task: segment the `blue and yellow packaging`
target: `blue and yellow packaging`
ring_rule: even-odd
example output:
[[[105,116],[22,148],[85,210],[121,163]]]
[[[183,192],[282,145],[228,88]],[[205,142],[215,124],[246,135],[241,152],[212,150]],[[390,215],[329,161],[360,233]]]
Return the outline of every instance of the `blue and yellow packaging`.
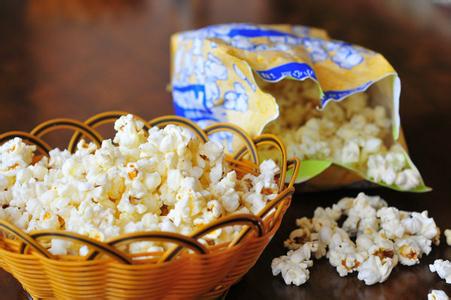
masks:
[[[277,25],[226,24],[211,26],[196,30],[179,33],[172,36],[171,43],[171,87],[176,114],[190,119],[205,127],[216,122],[231,122],[241,127],[252,136],[262,133],[268,124],[279,117],[279,105],[274,96],[262,89],[258,82],[263,80],[267,84],[290,80],[302,81],[309,80],[316,84],[319,95],[319,111],[330,103],[344,101],[350,96],[365,91],[371,91],[372,105],[382,105],[390,113],[392,137],[390,143],[399,143],[405,145],[400,132],[399,100],[400,94],[400,81],[396,72],[390,64],[382,55],[367,49],[344,42],[331,39],[325,31],[303,26]],[[298,182],[309,181],[310,185],[320,189],[342,186],[370,179],[362,172],[350,165],[341,165],[329,160],[304,160],[304,166],[298,178]],[[230,134],[219,137],[231,148],[236,147]],[[412,191],[428,191],[422,180]],[[406,151],[408,163],[416,170]],[[394,183],[390,188],[399,189]]]

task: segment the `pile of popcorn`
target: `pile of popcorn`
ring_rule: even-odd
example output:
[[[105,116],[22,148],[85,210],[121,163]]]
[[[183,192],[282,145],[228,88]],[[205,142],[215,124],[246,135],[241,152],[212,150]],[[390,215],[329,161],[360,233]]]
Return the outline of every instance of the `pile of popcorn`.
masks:
[[[331,102],[321,111],[317,108],[319,104],[319,94],[318,87],[311,81],[300,82],[293,80],[287,80],[274,84],[263,84],[263,88],[277,99],[280,114],[279,118],[268,125],[266,131],[277,135],[282,138],[286,146],[290,157],[295,156],[304,159],[310,159],[329,160],[335,163],[357,169],[369,179],[375,182],[397,187],[402,190],[410,190],[420,185],[422,181],[418,170],[412,165],[399,144],[391,142],[391,122],[386,110],[383,106],[370,107],[367,93],[357,93],[340,102]]]
[[[187,234],[223,216],[236,213],[258,213],[277,193],[276,173],[280,170],[271,159],[260,164],[258,174],[243,174],[232,169],[226,160],[223,147],[215,142],[202,143],[185,128],[173,125],[169,125],[162,129],[154,127],[146,131],[143,123],[129,114],[117,120],[114,126],[116,134],[113,140],[104,140],[99,148],[82,140],[78,145],[75,153],[71,154],[67,150],[53,149],[48,157],[42,157],[38,162],[35,153],[36,147],[26,144],[18,137],[0,146],[0,219],[6,220],[28,232],[41,229],[62,230],[79,233],[100,241],[105,241],[121,234],[142,231],[163,231]],[[53,239],[49,245],[49,251],[54,254],[76,254],[85,255],[90,251],[86,246],[80,247],[68,241]],[[240,230],[240,226],[215,230],[201,241],[209,245],[231,240]],[[153,242],[139,242],[131,244],[128,250],[132,253],[163,251],[167,245]]]
[[[426,210],[420,213],[399,210],[394,207],[389,207],[385,201],[377,196],[369,196],[361,193],[355,198],[344,198],[332,206],[327,208],[319,207],[314,211],[314,216],[310,219],[305,217],[295,220],[299,228],[291,232],[284,244],[289,250],[286,255],[273,259],[271,267],[274,276],[281,274],[286,284],[301,285],[309,279],[309,267],[313,266],[312,256],[319,259],[325,256],[341,277],[356,272],[358,279],[369,285],[384,282],[398,263],[408,266],[418,264],[422,256],[430,253],[432,244],[439,245],[440,231],[433,219],[429,217]],[[449,261],[436,260],[430,268],[449,283],[451,279],[451,265]]]

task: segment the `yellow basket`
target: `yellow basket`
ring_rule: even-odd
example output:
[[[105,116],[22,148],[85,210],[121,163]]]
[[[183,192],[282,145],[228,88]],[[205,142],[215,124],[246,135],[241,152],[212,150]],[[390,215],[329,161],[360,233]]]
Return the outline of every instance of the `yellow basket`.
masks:
[[[223,217],[188,236],[166,232],[139,232],[122,235],[106,242],[100,242],[79,234],[63,231],[37,231],[26,233],[13,225],[4,221],[0,221],[0,231],[9,235],[0,235],[0,266],[15,277],[33,298],[84,299],[90,298],[107,299],[175,299],[216,298],[222,295],[252,267],[279,227],[283,216],[291,201],[295,176],[292,176],[288,185],[285,184],[287,169],[293,167],[293,174],[298,174],[299,160],[287,161],[285,147],[276,136],[265,134],[252,139],[240,129],[230,124],[215,124],[203,130],[189,120],[174,116],[165,116],[146,122],[146,127],[156,126],[163,127],[170,123],[187,127],[204,142],[208,140],[209,135],[222,131],[229,132],[240,138],[245,146],[234,155],[227,155],[227,160],[237,172],[246,173],[255,171],[259,163],[257,148],[269,144],[280,150],[279,194],[258,215],[246,214],[239,214]],[[0,144],[14,137],[20,137],[26,141],[35,144],[44,155],[52,148],[41,138],[48,133],[60,129],[71,129],[75,131],[68,146],[68,151],[73,151],[82,135],[99,145],[103,139],[96,129],[100,125],[113,122],[126,112],[107,112],[92,117],[83,123],[72,119],[55,119],[38,125],[30,133],[15,131],[0,135]],[[91,251],[87,256],[54,256],[37,240],[50,237],[71,240],[88,246]],[[168,242],[176,245],[163,253],[152,253],[152,258],[140,259],[121,250],[115,246],[146,240]],[[197,240],[204,235],[218,228],[236,225],[244,225],[238,237],[227,243],[214,246],[205,246]]]

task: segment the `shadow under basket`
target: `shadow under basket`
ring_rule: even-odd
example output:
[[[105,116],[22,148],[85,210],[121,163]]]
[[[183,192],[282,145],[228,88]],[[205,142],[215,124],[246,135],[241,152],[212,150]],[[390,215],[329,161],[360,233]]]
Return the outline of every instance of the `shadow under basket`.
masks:
[[[208,141],[209,135],[221,132],[228,132],[239,138],[246,149],[233,154],[227,154],[225,158],[238,175],[258,171],[259,160],[258,148],[263,145],[272,145],[280,151],[278,180],[279,188],[278,194],[258,215],[246,214],[234,214],[223,217],[197,230],[188,236],[175,233],[156,231],[125,234],[105,242],[101,242],[82,235],[65,231],[47,231],[43,230],[27,233],[7,222],[0,219],[0,266],[16,278],[33,299],[51,298],[64,299],[181,299],[216,298],[222,296],[231,286],[242,278],[255,263],[279,227],[283,216],[290,204],[295,177],[290,178],[289,183],[285,185],[287,169],[294,168],[293,174],[297,174],[299,169],[299,160],[287,161],[286,151],[284,146],[276,136],[265,134],[252,139],[242,130],[231,124],[215,124],[203,130],[189,120],[174,116],[164,116],[147,122],[139,117],[135,116],[143,121],[147,128],[154,126],[162,127],[171,124],[187,127],[200,139],[204,142]],[[122,112],[107,112],[95,116],[84,122],[68,119],[55,119],[38,125],[29,133],[16,131],[0,134],[0,144],[18,136],[26,142],[34,144],[43,155],[47,155],[51,148],[42,138],[49,132],[62,129],[70,129],[74,132],[67,149],[73,153],[79,140],[83,137],[88,139],[100,146],[103,139],[97,129],[101,125],[113,122],[126,113]],[[90,251],[87,256],[58,256],[50,254],[43,242],[50,238],[66,239],[89,247]],[[242,226],[239,235],[229,242],[213,246],[206,245],[198,241],[205,235],[220,228],[238,225]],[[121,250],[123,245],[140,241],[153,241],[170,243],[174,245],[163,253],[131,254]]]

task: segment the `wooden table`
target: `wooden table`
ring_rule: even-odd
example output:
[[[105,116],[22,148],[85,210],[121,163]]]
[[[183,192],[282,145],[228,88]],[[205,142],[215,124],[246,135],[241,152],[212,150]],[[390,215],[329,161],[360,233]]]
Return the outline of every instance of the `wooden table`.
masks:
[[[428,210],[442,228],[451,228],[451,103],[450,99],[451,71],[451,3],[445,0],[369,1],[251,1],[146,1],[142,0],[80,1],[45,0],[35,1],[1,0],[0,6],[0,132],[13,129],[28,130],[41,121],[56,117],[68,117],[83,119],[106,110],[126,110],[150,118],[172,112],[171,95],[166,91],[169,63],[168,44],[170,33],[214,23],[241,21],[264,23],[296,23],[326,28],[333,37],[362,45],[383,53],[399,72],[402,82],[401,108],[402,122],[411,151],[411,156],[434,191],[426,194],[403,194],[383,189],[371,190],[370,194],[380,194],[391,204],[407,210]],[[285,252],[282,242],[294,226],[295,217],[310,216],[317,205],[328,206],[345,195],[355,195],[357,191],[342,191],[296,195],[282,227],[256,265],[229,293],[228,299],[346,299],[424,299],[431,288],[444,289],[451,296],[451,288],[428,270],[428,264],[438,257],[451,259],[451,247],[447,247],[444,242],[418,265],[413,267],[397,267],[387,282],[367,287],[354,276],[340,278],[325,259],[315,263],[308,283],[300,287],[286,287],[280,277],[271,276],[270,262],[272,258]],[[20,285],[9,275],[0,270],[0,299],[21,299],[23,295]]]

